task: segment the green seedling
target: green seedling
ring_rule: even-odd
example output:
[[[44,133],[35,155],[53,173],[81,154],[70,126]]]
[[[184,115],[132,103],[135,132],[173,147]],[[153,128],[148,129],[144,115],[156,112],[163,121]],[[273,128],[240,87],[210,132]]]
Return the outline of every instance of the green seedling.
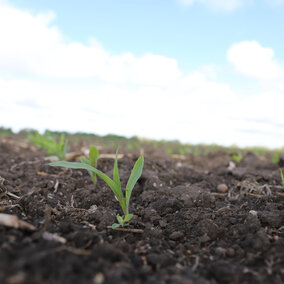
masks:
[[[60,139],[59,144],[57,144],[56,145],[56,141],[55,142],[56,146],[57,145],[59,146],[56,147],[56,154],[59,158],[60,160],[64,160],[67,152],[68,150],[67,140],[65,140],[65,135],[63,134],[62,133]]]
[[[284,188],[284,175],[282,169],[280,169],[281,183],[281,184]]]
[[[280,159],[278,154],[276,153],[274,153],[272,157],[272,159],[273,163],[278,164]]]
[[[97,163],[99,155],[99,152],[95,146],[91,146],[89,152],[89,159],[88,159],[84,157],[83,156],[80,160],[82,164],[83,163],[91,166],[95,168],[97,168]],[[88,170],[89,174],[94,185],[96,185],[97,180],[96,173],[95,173],[92,171]]]
[[[129,221],[132,219],[133,215],[134,214],[129,214],[123,217],[118,215],[117,218],[118,223],[116,223],[112,224],[112,229],[113,229],[117,228],[121,226],[122,227],[128,226]]]
[[[144,160],[143,156],[140,156],[136,162],[132,170],[126,186],[125,194],[123,193],[120,180],[118,166],[117,151],[116,156],[114,164],[113,175],[113,179],[112,179],[102,172],[91,165],[79,162],[70,162],[62,161],[48,164],[51,166],[57,166],[70,168],[75,169],[84,169],[92,172],[97,175],[104,180],[113,192],[120,205],[124,215],[122,216],[117,216],[118,223],[114,223],[112,226],[113,229],[117,228],[121,226],[127,226],[130,221],[134,215],[129,213],[129,204],[132,191],[136,183],[140,177],[142,173],[143,168]]]
[[[46,131],[44,135],[42,135],[37,132],[31,135],[30,134],[29,140],[34,144],[40,148],[44,149],[47,153],[49,155],[53,155],[57,156],[60,160],[64,160],[67,152],[68,150],[67,142],[64,134],[61,134],[59,143],[57,143],[56,139],[52,137],[48,131]]]
[[[242,157],[241,153],[236,153],[238,154],[232,154],[232,158],[236,163],[240,163],[243,157]]]

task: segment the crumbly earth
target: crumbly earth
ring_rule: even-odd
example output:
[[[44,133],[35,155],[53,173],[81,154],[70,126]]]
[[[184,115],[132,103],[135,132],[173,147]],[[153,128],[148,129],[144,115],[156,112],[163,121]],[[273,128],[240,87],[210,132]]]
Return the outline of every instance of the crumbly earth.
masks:
[[[12,137],[0,138],[0,214],[4,213],[13,215],[33,226],[23,227],[16,225],[0,225],[0,283],[16,284],[21,283],[37,284],[42,283],[85,283],[104,284],[125,283],[140,284],[233,283],[284,283],[284,189],[280,185],[279,165],[273,164],[270,160],[248,153],[236,167],[231,163],[229,168],[230,157],[224,153],[216,153],[205,157],[183,156],[168,156],[145,150],[145,162],[142,176],[133,190],[130,212],[136,214],[127,231],[112,230],[109,226],[116,221],[115,215],[121,214],[120,208],[111,191],[101,179],[96,186],[92,184],[87,171],[50,167],[45,159],[44,153],[20,139]],[[125,151],[119,162],[121,180],[124,185],[139,154]],[[113,158],[101,158],[98,163],[99,169],[112,176]],[[80,151],[79,144],[73,146],[74,150]]]

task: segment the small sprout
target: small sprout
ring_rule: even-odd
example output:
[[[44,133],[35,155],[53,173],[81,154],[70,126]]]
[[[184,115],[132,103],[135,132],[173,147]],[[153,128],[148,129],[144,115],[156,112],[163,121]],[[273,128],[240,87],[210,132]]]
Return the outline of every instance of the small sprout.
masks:
[[[272,159],[273,163],[278,164],[280,159],[278,154],[276,153],[274,153],[272,157]]]
[[[281,184],[284,188],[284,175],[282,169],[280,168]]]
[[[59,145],[58,146],[56,150],[56,155],[60,158],[58,159],[64,160],[67,152],[68,151],[67,140],[65,140],[65,135],[63,134],[61,134],[60,140],[59,144],[57,144],[55,145]],[[54,142],[56,143],[56,141]]]
[[[123,212],[124,216],[117,216],[118,223],[114,223],[111,228],[117,228],[121,226],[127,226],[130,221],[134,215],[129,213],[129,204],[132,191],[136,183],[140,177],[142,173],[144,162],[143,156],[140,156],[136,162],[132,170],[126,186],[125,194],[123,193],[119,176],[117,152],[116,151],[116,156],[114,164],[113,175],[113,179],[110,178],[105,174],[94,167],[86,163],[78,162],[71,162],[61,161],[48,164],[54,166],[64,167],[76,169],[85,169],[92,172],[97,175],[104,180],[113,192],[120,205]]]
[[[233,155],[232,153],[232,158],[236,163],[240,163],[242,159],[243,158],[241,153],[237,153],[237,155],[235,152]]]
[[[118,215],[117,218],[118,223],[114,223],[112,226],[112,230],[113,229],[117,228],[121,226],[122,227],[128,226],[129,221],[132,219],[133,215],[134,214],[129,214],[125,216],[124,217],[124,218]]]
[[[83,163],[91,166],[95,168],[97,168],[97,163],[99,155],[99,152],[95,146],[91,146],[89,152],[89,159],[88,159],[84,157],[83,156],[80,160],[82,164]],[[97,180],[96,175],[93,171],[88,170],[88,172],[94,185],[96,185]]]
[[[51,136],[49,131],[46,131],[44,135],[42,135],[37,132],[34,133],[29,136],[29,140],[34,144],[40,148],[44,149],[47,153],[49,155],[53,155],[57,156],[60,160],[64,160],[67,152],[68,150],[67,142],[65,139],[65,135],[61,134],[60,140],[58,144],[56,140],[56,139]]]

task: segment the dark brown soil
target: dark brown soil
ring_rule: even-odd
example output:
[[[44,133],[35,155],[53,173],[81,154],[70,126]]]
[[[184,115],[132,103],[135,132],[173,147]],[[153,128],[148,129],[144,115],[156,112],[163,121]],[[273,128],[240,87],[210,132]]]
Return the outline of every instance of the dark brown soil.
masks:
[[[145,150],[145,163],[142,176],[134,189],[131,201],[131,211],[135,216],[129,228],[139,229],[143,232],[128,232],[111,230],[109,226],[116,221],[115,215],[121,214],[120,208],[111,191],[100,179],[96,187],[92,184],[87,171],[50,167],[44,158],[44,154],[33,147],[11,137],[0,140],[0,213],[15,215],[21,220],[35,226],[35,230],[0,225],[0,282],[9,284],[26,283],[81,283],[107,284],[114,283],[159,283],[163,284],[210,283],[284,283],[284,191],[280,184],[279,166],[252,154],[247,154],[239,165],[229,171],[228,167],[230,158],[226,153],[219,153],[205,157],[175,157],[156,155],[152,152]],[[121,179],[124,185],[139,154],[125,152],[119,163]],[[99,169],[112,176],[113,159],[103,158],[99,160]]]

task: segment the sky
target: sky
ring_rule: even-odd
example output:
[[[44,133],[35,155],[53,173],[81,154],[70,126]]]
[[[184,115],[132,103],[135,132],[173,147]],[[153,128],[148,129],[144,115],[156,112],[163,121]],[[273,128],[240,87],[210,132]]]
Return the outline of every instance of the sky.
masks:
[[[110,133],[120,135],[159,139],[181,140],[181,142],[247,146],[263,146],[274,148],[284,147],[284,42],[283,37],[284,15],[284,0],[89,0],[0,0],[0,127],[9,127],[16,131],[27,127],[42,131],[46,129],[73,132],[85,132],[103,135]]]

